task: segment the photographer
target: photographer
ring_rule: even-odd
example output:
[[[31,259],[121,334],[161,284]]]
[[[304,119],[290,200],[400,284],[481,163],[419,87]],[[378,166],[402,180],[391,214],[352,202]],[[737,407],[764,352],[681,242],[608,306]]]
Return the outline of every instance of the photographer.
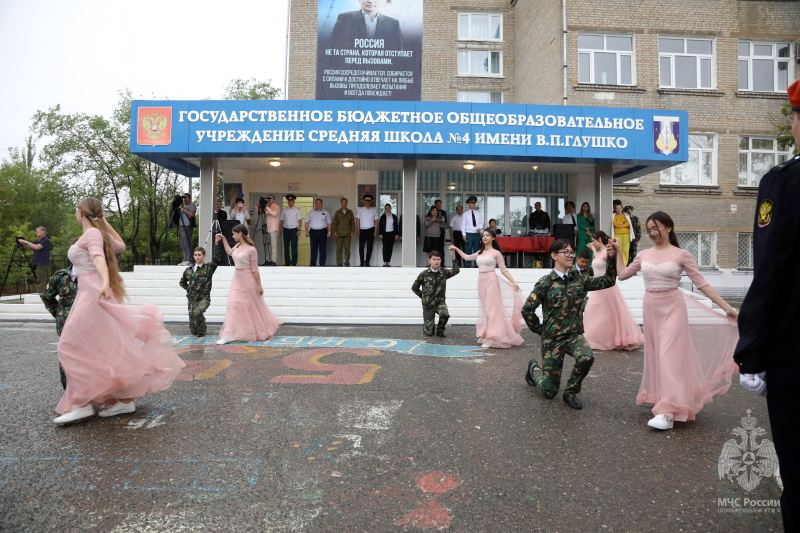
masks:
[[[35,231],[37,239],[32,242],[26,240],[22,237],[18,236],[17,241],[20,246],[25,246],[33,250],[32,257],[32,263],[36,272],[37,283],[35,291],[40,293],[44,291],[49,277],[50,259],[50,253],[52,249],[52,245],[46,235],[46,229],[43,227],[38,227]]]
[[[247,210],[245,201],[243,197],[237,197],[234,204],[230,211],[228,219],[231,220],[237,219],[240,224],[249,225],[251,221],[251,214]]]
[[[266,233],[268,241],[268,246],[266,250],[267,254],[265,260],[268,266],[277,266],[278,256],[278,240],[280,220],[280,207],[275,201],[275,196],[271,194],[266,197],[266,204],[263,209],[266,215]],[[262,202],[259,202],[259,207],[262,209]]]
[[[190,266],[193,262],[192,230],[195,225],[196,206],[191,201],[191,195],[187,193],[182,196],[183,202],[179,207],[180,213],[178,221],[180,245],[183,253],[183,260],[178,266]]]

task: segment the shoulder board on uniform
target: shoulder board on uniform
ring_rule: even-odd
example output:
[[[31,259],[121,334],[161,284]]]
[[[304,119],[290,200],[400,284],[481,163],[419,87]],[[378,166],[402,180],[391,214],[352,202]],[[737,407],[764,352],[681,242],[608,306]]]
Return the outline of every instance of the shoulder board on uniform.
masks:
[[[796,155],[790,159],[779,164],[772,168],[772,171],[777,172],[782,172],[787,168],[793,165],[800,163],[800,155]]]

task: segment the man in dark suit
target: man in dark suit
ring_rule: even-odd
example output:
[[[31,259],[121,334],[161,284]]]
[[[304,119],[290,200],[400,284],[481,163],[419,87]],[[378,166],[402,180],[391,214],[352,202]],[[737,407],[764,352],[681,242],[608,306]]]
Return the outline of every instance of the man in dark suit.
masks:
[[[358,11],[344,12],[339,15],[330,36],[332,47],[354,49],[356,39],[383,39],[383,49],[394,49],[401,50],[405,48],[403,36],[398,19],[378,14],[378,0],[360,0],[362,9]],[[371,48],[382,48],[377,46],[367,46]]]

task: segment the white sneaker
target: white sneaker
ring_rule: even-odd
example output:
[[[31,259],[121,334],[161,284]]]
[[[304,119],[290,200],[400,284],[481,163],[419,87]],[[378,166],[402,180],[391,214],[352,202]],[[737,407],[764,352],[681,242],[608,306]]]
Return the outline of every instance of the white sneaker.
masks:
[[[57,424],[64,424],[82,419],[88,417],[93,416],[95,412],[94,408],[91,404],[86,406],[76,408],[67,413],[53,419],[53,422]]]
[[[665,430],[672,429],[674,424],[673,419],[663,414],[660,414],[655,416],[655,417],[648,421],[647,425],[652,428],[660,430]]]
[[[128,403],[118,402],[114,405],[98,413],[98,416],[103,417],[108,417],[122,414],[133,413],[136,409],[135,403],[136,402],[132,401]]]
[[[218,345],[223,345],[232,342],[232,340],[221,338],[215,343]]]
[[[483,348],[491,348],[491,345],[489,343],[485,343],[480,346]]]

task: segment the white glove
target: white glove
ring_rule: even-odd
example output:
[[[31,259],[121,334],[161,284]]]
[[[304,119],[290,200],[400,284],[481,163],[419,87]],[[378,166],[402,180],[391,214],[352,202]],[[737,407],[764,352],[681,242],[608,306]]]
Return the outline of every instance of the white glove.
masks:
[[[749,391],[760,396],[766,397],[767,395],[766,372],[761,372],[757,374],[740,374],[740,384]]]

